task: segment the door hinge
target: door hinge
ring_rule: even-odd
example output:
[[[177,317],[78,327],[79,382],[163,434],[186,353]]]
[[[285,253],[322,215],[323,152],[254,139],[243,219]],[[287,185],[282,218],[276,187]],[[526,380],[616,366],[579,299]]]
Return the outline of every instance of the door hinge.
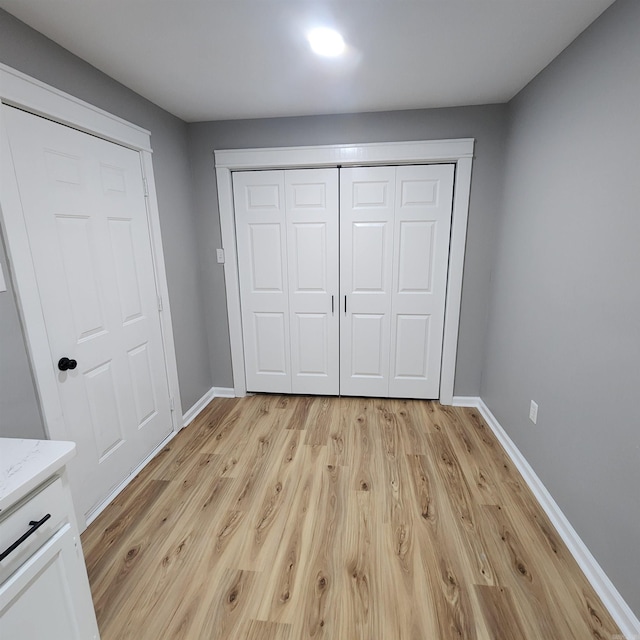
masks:
[[[175,411],[175,401],[174,397],[170,397],[169,399],[170,411],[173,412]]]
[[[144,196],[147,197],[149,196],[149,191],[147,178],[145,177],[143,177]]]
[[[163,311],[163,301],[161,295],[158,294],[157,297],[158,310],[159,312]]]

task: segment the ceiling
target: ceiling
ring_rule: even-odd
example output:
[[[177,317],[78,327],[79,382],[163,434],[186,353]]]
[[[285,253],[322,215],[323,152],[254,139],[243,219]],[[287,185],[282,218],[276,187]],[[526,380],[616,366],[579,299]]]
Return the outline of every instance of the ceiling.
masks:
[[[611,4],[611,0],[293,0],[0,0],[1,7],[102,71],[185,121],[192,121],[373,111],[507,102]],[[311,52],[304,33],[317,25],[338,28],[347,43],[347,53],[340,58],[320,58]]]

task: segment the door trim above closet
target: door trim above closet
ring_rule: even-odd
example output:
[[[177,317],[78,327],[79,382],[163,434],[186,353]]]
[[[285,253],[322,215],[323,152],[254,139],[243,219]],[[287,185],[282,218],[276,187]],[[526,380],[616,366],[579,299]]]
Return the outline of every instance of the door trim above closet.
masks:
[[[453,397],[464,262],[474,140],[473,138],[447,140],[354,144],[252,149],[214,150],[223,249],[226,257],[224,267],[235,396],[245,396],[246,389],[241,317],[239,278],[237,261],[233,198],[232,172],[238,170],[251,170],[415,164],[452,163],[456,165],[448,275],[444,327],[440,392],[440,402],[451,405]]]
[[[183,427],[175,350],[156,190],[153,171],[150,132],[64,92],[0,63],[0,154],[6,159],[11,158],[5,123],[2,117],[2,105],[9,105],[137,151],[140,155],[141,167],[147,193],[146,201],[157,291],[162,312],[160,318],[170,400],[173,404],[172,425],[174,433]],[[47,333],[38,292],[37,283],[17,185],[13,179],[3,179],[0,194],[0,222],[4,234],[12,278],[45,428],[49,439],[69,440],[59,397],[55,371],[52,364]]]

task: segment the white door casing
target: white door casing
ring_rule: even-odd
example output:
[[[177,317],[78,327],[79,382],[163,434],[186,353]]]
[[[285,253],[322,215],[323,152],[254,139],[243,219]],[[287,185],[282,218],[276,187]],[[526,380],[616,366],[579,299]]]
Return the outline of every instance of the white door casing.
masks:
[[[347,144],[301,147],[215,150],[216,176],[223,248],[227,257],[224,268],[235,396],[243,396],[246,392],[239,281],[236,248],[232,171],[312,167],[341,167],[443,163],[455,164],[455,184],[452,213],[450,250],[447,281],[439,399],[443,404],[452,404],[453,396],[466,236],[474,143],[473,139],[442,140],[383,143]]]
[[[139,157],[146,188],[145,202],[158,301],[161,307],[160,318],[165,359],[165,367],[172,407],[173,434],[182,427],[181,406],[171,316],[151,153],[149,132],[0,63],[0,153],[3,159],[0,175],[0,220],[6,243],[8,261],[35,381],[36,389],[47,434],[51,439],[66,440],[71,439],[66,423],[58,390],[58,372],[52,359],[49,347],[49,339],[43,313],[18,187],[13,169],[3,105],[11,105],[113,142],[135,151]],[[76,506],[76,515],[81,530],[86,526],[85,514]],[[97,515],[99,509],[90,514],[89,521]],[[121,490],[132,475],[116,489]]]
[[[338,317],[337,313],[338,277],[338,221],[337,217],[338,189],[337,169],[318,170],[239,172],[234,174],[233,183],[236,212],[235,221],[242,304],[242,329],[244,340],[246,383],[249,391],[288,393],[338,394]]]
[[[69,438],[77,442],[78,454],[68,467],[77,508],[86,516],[172,431],[171,414],[143,185],[139,153],[118,145],[11,107],[3,107],[11,150],[49,344],[49,351],[53,364],[64,355],[77,361],[77,369],[57,372],[58,387]]]

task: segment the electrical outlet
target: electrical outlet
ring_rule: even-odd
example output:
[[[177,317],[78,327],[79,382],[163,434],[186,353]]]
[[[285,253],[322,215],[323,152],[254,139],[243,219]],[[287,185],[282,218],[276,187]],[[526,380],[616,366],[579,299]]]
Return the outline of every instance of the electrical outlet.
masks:
[[[531,400],[530,407],[529,416],[529,418],[535,425],[537,422],[538,409],[538,405],[535,401]]]
[[[220,248],[216,250],[217,263],[222,264],[226,261],[225,260],[224,249]]]

